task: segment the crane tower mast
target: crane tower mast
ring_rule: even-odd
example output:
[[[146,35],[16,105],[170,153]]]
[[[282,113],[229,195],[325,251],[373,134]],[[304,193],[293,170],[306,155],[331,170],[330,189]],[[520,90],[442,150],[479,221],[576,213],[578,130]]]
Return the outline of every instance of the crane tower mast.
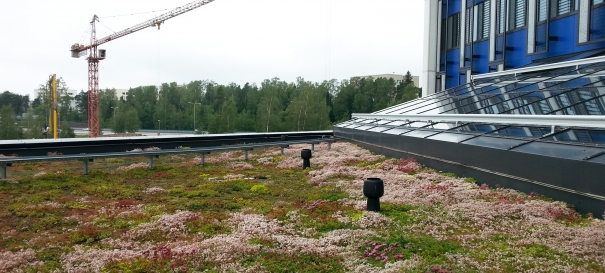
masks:
[[[88,50],[88,103],[88,115],[89,137],[97,137],[100,135],[99,112],[99,96],[98,92],[99,84],[99,61],[105,59],[106,55],[106,51],[102,49],[98,50],[98,46],[108,42],[146,28],[157,26],[159,30],[161,24],[165,21],[192,10],[215,1],[216,0],[197,0],[168,12],[149,20],[100,39],[96,39],[96,26],[95,22],[99,22],[99,17],[95,15],[90,23],[92,27],[90,45],[73,44],[70,49],[72,57],[77,58],[85,55]]]

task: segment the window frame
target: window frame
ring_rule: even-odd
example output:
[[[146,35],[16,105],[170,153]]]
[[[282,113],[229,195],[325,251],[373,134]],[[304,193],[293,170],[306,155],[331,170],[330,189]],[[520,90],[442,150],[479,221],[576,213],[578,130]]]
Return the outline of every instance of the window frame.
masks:
[[[509,33],[517,31],[523,29],[527,27],[527,19],[528,5],[528,1],[526,0],[509,0],[508,3],[508,14],[507,12],[508,19],[508,23],[506,27],[506,33]],[[519,7],[519,5],[517,5],[518,1],[523,1],[524,3],[524,8],[523,12],[524,20],[523,25],[519,26],[518,25],[512,23],[517,21],[517,17],[518,11],[517,7]]]
[[[460,26],[460,17],[461,13],[459,12],[449,16],[445,19],[446,21],[445,25],[446,29],[445,51],[450,51],[460,47],[460,38],[461,40],[460,33],[461,35]]]
[[[552,21],[569,16],[576,14],[578,14],[579,10],[579,1],[581,0],[549,0],[549,7],[548,16],[551,20]],[[558,8],[561,1],[570,1],[571,3],[570,7],[574,8],[570,11],[564,13],[553,15],[553,10],[557,10],[558,13]]]

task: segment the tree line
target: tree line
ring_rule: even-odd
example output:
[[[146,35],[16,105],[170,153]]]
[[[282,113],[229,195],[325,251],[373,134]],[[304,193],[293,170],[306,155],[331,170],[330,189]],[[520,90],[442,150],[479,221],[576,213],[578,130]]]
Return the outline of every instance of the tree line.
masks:
[[[209,81],[195,81],[180,85],[174,82],[162,84],[159,88],[155,86],[142,86],[129,89],[125,96],[118,98],[115,89],[104,89],[99,91],[99,117],[102,128],[110,128],[114,133],[135,132],[142,129],[169,130],[186,130],[213,133],[296,131],[329,130],[333,124],[351,119],[351,113],[369,113],[416,98],[421,94],[421,89],[414,86],[410,72],[399,82],[389,78],[353,78],[339,82],[335,80],[319,82],[305,81],[302,77],[293,82],[287,82],[276,78],[265,80],[258,85],[247,83],[243,86],[233,83],[224,85]],[[47,125],[48,105],[44,96],[38,96],[30,105],[28,96],[21,96],[6,91],[0,95],[0,139],[31,138],[45,138],[44,129]],[[60,121],[63,125],[67,122],[87,122],[88,110],[88,93],[83,91],[73,96],[67,94],[67,84],[59,77],[58,81]],[[21,126],[12,125],[21,118]],[[61,131],[69,132],[65,125]],[[41,85],[40,89],[45,90],[45,86]]]

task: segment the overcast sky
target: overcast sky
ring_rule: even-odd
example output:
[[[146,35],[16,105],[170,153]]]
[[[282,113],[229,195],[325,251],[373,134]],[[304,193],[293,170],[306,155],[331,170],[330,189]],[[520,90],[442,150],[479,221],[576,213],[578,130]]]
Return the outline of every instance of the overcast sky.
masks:
[[[247,82],[260,84],[264,79],[278,78],[292,83],[298,77],[317,82],[329,79],[347,79],[353,76],[390,73],[403,74],[407,71],[419,76],[422,70],[423,0],[217,0],[212,3],[166,21],[160,30],[148,28],[102,45],[107,51],[107,59],[100,62],[100,88],[126,89],[143,85],[158,85],[165,82],[187,83],[196,80],[212,80],[220,84],[236,83],[242,85]],[[185,5],[193,0],[141,0],[0,0],[0,93],[6,90],[33,97],[33,91],[52,74],[62,77],[70,89],[87,90],[87,62],[85,58],[71,58],[69,48],[74,43],[90,44],[90,21],[94,14],[99,15],[101,23],[97,23],[97,37],[101,38],[150,19],[167,11],[159,11]],[[133,13],[143,14],[113,17]]]

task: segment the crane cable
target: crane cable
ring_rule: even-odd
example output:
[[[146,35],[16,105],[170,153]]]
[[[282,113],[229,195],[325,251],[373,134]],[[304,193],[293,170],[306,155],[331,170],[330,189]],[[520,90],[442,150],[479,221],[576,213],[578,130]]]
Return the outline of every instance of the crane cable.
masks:
[[[109,18],[120,17],[127,16],[138,15],[142,14],[153,13],[157,12],[162,11],[174,10],[174,8],[167,8],[169,9],[153,10],[155,11],[142,12],[138,13],[126,14],[110,16],[106,16],[100,17],[98,18]]]
[[[81,41],[78,43],[83,44],[86,38],[88,37],[91,30],[91,26],[89,25],[84,32],[84,33],[79,41]]]
[[[117,33],[111,29],[100,21],[97,22],[99,23],[109,30],[114,33]]]

